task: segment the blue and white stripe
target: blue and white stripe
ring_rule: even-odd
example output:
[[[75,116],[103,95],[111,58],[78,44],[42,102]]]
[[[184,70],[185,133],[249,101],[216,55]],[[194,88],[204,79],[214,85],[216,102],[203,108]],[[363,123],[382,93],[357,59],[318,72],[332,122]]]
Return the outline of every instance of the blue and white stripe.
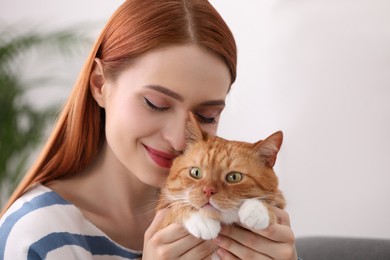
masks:
[[[83,216],[78,208],[66,201],[53,191],[46,187],[41,185],[36,185],[28,192],[18,199],[0,220],[0,259],[8,260],[31,259],[141,259],[141,252],[130,250],[121,246],[110,239],[106,235]]]

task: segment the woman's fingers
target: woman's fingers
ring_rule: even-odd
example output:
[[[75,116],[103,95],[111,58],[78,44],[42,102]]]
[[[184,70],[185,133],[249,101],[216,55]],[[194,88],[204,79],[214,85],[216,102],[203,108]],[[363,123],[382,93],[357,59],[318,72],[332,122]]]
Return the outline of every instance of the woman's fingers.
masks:
[[[273,224],[263,230],[250,230],[266,238],[275,242],[289,243],[293,243],[295,239],[294,234],[291,228],[288,226],[280,224]]]
[[[167,259],[171,259],[180,256],[180,259],[190,259],[188,260],[197,259],[201,259],[211,254],[216,251],[218,247],[210,241],[205,241],[195,237],[189,234],[187,230],[179,224],[172,224],[160,231],[152,238],[154,246],[159,247],[159,254],[162,258]]]
[[[164,219],[165,216],[168,210],[164,209],[163,210],[159,210],[156,214],[151,224],[144,234],[144,239],[147,240],[148,240],[158,231],[161,224]]]
[[[290,226],[290,218],[287,212],[283,210],[276,207],[273,208],[274,212],[277,218],[278,222],[270,225],[265,229],[261,230],[255,229],[251,229],[247,227],[240,225],[243,227],[250,230],[254,233],[258,234],[270,240],[277,242],[293,243],[295,239],[294,233],[293,232]]]
[[[177,224],[173,224],[163,229],[160,229],[161,224],[168,210],[164,209],[165,210],[158,211],[154,219],[149,227],[146,231],[144,236],[144,240],[143,259],[174,259],[185,253],[190,248],[186,248],[186,243],[177,242],[183,239],[186,241],[186,239],[190,235],[186,231],[181,225]]]
[[[166,214],[168,209],[164,209],[157,212],[155,217],[151,224],[145,233],[145,240],[151,240],[154,245],[165,244],[173,243],[173,242],[189,235],[188,231],[181,225],[177,223],[172,224],[163,229],[160,229],[160,226]]]
[[[197,238],[188,233],[188,232],[181,224],[175,223],[171,224],[160,230],[160,226],[166,214],[166,210],[162,210],[157,213],[149,228],[145,233],[144,248],[144,259],[175,259],[179,258],[184,260],[200,259],[204,258],[216,251],[218,247],[213,243],[209,241],[205,241]]]
[[[274,211],[278,219],[278,223],[272,224],[264,230],[249,229],[243,226],[236,226],[232,225],[228,226],[223,226],[219,237],[215,241],[219,246],[225,249],[237,257],[247,259],[251,258],[262,259],[296,259],[295,238],[292,230],[290,227],[290,221],[288,213],[276,207]]]
[[[205,241],[204,240],[200,240],[201,242],[196,246],[187,251],[185,254],[181,255],[180,259],[186,260],[185,259],[191,260],[196,259],[216,259],[211,257],[216,251],[219,247],[213,243],[209,240]]]
[[[279,224],[286,225],[290,227],[290,219],[289,215],[286,211],[276,207],[273,207],[273,210],[276,216],[277,216],[278,222]]]
[[[221,234],[215,241],[219,246],[227,250],[241,259],[290,259],[294,254],[294,248],[293,243],[283,242],[276,242],[251,231],[238,227],[231,226],[222,228]],[[275,227],[275,233],[278,237],[280,232],[286,232],[286,230],[281,230]],[[288,228],[288,227],[277,224],[281,229]]]
[[[269,240],[261,236],[246,229],[236,226],[224,226],[221,230],[220,235],[213,241],[217,243],[216,244],[230,252],[236,256],[242,259],[253,259],[256,255],[257,259],[270,259],[267,253],[269,253],[267,249],[271,243]]]
[[[222,248],[219,248],[216,252],[220,259],[227,260],[238,260],[239,258],[228,251]]]
[[[296,254],[293,231],[290,227],[290,221],[288,213],[283,210],[275,208],[274,212],[277,216],[278,222],[263,230],[248,229],[244,227],[232,225],[222,227],[220,234],[214,241],[204,241],[189,234],[187,230],[180,224],[172,224],[160,231],[159,227],[166,213],[165,210],[158,212],[150,227],[145,234],[145,239],[149,252],[155,252],[151,255],[155,257],[167,259],[208,259],[216,252],[221,259],[263,259],[267,260],[272,259],[292,259],[296,258]]]

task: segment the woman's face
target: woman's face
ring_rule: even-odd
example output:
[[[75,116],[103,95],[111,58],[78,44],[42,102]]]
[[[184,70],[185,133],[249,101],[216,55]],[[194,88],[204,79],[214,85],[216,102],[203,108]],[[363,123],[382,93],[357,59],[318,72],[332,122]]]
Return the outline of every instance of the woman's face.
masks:
[[[102,89],[106,114],[106,137],[108,145],[108,149],[122,165],[144,183],[154,186],[159,187],[164,183],[172,161],[178,151],[182,151],[185,147],[185,128],[188,112],[192,111],[203,129],[210,134],[216,134],[220,114],[224,108],[225,100],[230,84],[230,74],[227,66],[220,58],[194,45],[185,45],[166,48],[153,51],[141,57],[129,68],[122,72],[117,79],[104,85]]]

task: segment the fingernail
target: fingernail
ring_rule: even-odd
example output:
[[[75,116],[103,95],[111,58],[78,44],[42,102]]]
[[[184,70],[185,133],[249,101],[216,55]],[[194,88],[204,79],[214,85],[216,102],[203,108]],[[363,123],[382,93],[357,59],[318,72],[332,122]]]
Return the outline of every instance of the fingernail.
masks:
[[[223,257],[225,254],[225,253],[224,249],[220,248],[217,250],[217,254],[219,257]]]
[[[216,244],[220,244],[222,239],[220,238],[222,237],[218,236],[213,240]]]

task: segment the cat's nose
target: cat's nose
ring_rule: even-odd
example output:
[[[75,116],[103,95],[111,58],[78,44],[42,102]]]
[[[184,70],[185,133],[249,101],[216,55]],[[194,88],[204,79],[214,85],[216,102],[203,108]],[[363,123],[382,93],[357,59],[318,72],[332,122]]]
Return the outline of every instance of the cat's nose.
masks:
[[[203,188],[203,192],[204,192],[207,198],[209,198],[214,194],[216,193],[216,189],[213,187],[207,187],[207,186]]]

